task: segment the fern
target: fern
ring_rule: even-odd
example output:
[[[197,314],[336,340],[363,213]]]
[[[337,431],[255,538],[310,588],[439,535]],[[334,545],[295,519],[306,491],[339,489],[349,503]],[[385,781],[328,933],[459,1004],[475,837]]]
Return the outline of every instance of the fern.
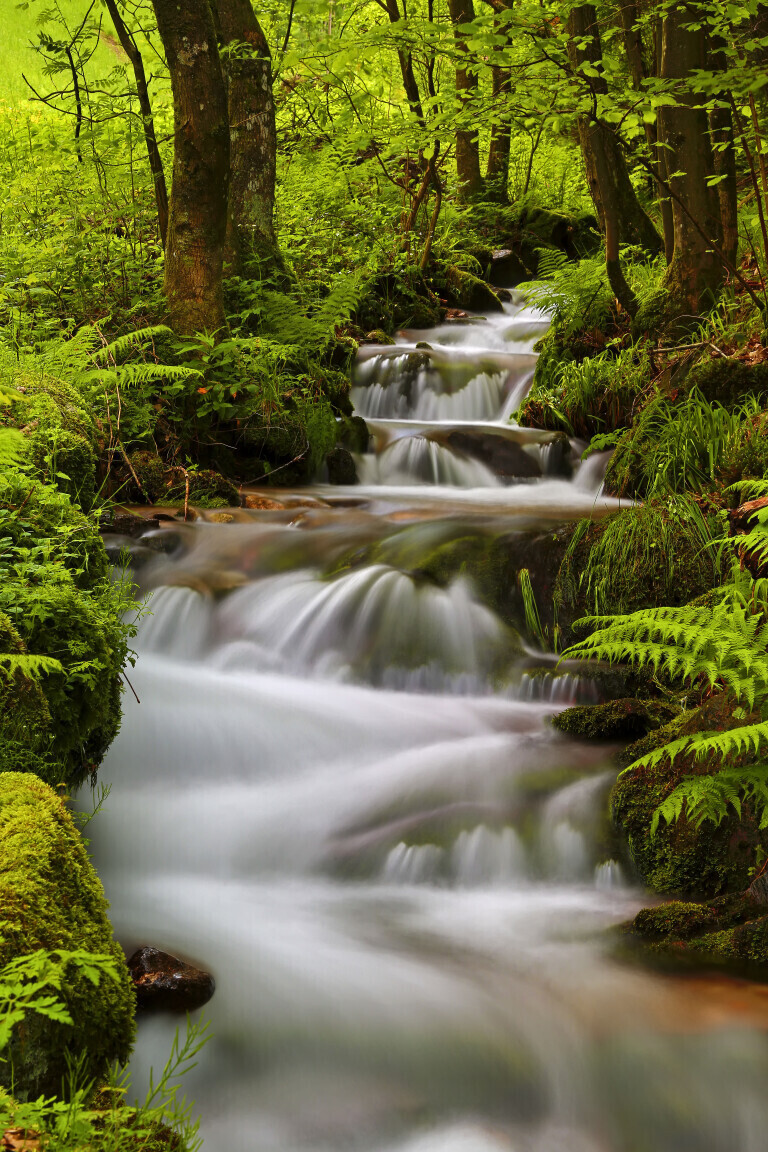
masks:
[[[63,667],[59,660],[49,657],[37,655],[10,653],[0,653],[0,682],[18,674],[29,680],[39,681],[42,676],[50,673],[63,672]]]
[[[347,321],[359,303],[362,291],[361,276],[353,274],[339,278],[331,291],[311,317],[302,313],[296,301],[289,295],[267,291],[263,293],[261,311],[260,331],[273,340],[283,345],[294,345],[301,349],[321,350],[330,341],[337,327]]]

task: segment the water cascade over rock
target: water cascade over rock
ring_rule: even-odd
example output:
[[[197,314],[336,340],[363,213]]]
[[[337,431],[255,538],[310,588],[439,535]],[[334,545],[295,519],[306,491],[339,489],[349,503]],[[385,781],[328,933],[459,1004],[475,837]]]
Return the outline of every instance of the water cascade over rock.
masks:
[[[755,998],[623,967],[612,959],[606,930],[633,915],[642,902],[607,818],[607,795],[616,773],[606,750],[554,732],[546,719],[563,706],[597,699],[594,684],[530,648],[521,621],[503,620],[482,598],[467,561],[442,579],[431,556],[472,536],[476,553],[501,533],[512,535],[522,556],[563,521],[620,507],[600,494],[601,460],[580,464],[578,444],[553,474],[545,449],[553,436],[508,422],[534,370],[533,346],[548,320],[516,303],[494,318],[403,335],[392,350],[363,349],[353,396],[359,413],[370,418],[373,449],[358,459],[361,484],[258,494],[232,521],[154,530],[153,549],[134,541],[137,577],[150,595],[122,727],[102,774],[113,790],[88,832],[125,950],[154,946],[213,975],[217,991],[205,1010],[214,1034],[184,1086],[200,1111],[206,1152],[660,1152],[763,1152],[768,1130],[768,1013]],[[166,1051],[178,1021],[154,1016],[142,1022],[132,1073],[137,1091]],[[468,450],[490,436],[515,447],[520,472],[493,468],[503,454]]]

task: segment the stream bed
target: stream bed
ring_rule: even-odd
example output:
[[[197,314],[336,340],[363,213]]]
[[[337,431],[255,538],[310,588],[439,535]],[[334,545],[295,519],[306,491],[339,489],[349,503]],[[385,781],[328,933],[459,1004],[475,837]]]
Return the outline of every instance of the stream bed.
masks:
[[[402,336],[395,347],[362,349],[352,400],[373,434],[355,486],[263,491],[265,507],[166,528],[132,544],[140,584],[153,594],[136,643],[138,658],[124,702],[124,724],[100,775],[112,792],[88,831],[119,939],[128,950],[149,943],[213,971],[218,989],[205,1010],[213,1035],[183,1086],[201,1118],[205,1152],[760,1152],[768,1145],[768,988],[715,978],[675,978],[620,964],[612,958],[610,930],[646,903],[606,825],[607,796],[616,773],[607,750],[566,740],[546,724],[554,710],[594,698],[592,684],[575,676],[533,675],[549,658],[532,651],[514,624],[486,606],[464,573],[442,584],[424,576],[426,557],[468,534],[518,534],[523,543],[567,520],[614,511],[620,503],[600,495],[602,460],[579,461],[583,446],[508,422],[530,384],[545,317],[517,302],[495,317]],[[163,1067],[178,1021],[158,1016],[142,1023],[131,1075],[140,1095],[151,1065]]]

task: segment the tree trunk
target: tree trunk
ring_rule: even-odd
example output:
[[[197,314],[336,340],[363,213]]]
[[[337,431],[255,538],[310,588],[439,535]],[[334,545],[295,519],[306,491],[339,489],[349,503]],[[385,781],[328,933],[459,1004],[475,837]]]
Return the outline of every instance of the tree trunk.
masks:
[[[462,128],[456,131],[456,160],[460,194],[464,199],[483,194],[484,184],[480,164],[479,139],[477,131]],[[472,22],[475,17],[473,0],[449,0],[450,17],[453,24],[455,41],[460,64],[469,63],[465,34],[460,31],[460,26]],[[478,77],[472,69],[466,66],[456,66],[456,87],[459,103],[462,108],[478,90]]]
[[[721,241],[723,253],[731,265],[735,265],[738,254],[738,195],[733,115],[726,94],[721,93],[721,104],[710,113],[710,128],[713,147],[713,161],[716,174],[721,178],[717,184],[722,232]],[[712,45],[712,68],[716,71],[721,71],[728,67],[724,43],[716,41]]]
[[[644,49],[642,37],[638,22],[638,5],[628,0],[623,0],[620,10],[624,34],[625,51],[633,85],[636,91],[642,91],[644,82],[650,74]],[[665,253],[668,265],[671,261],[674,245],[674,225],[671,201],[660,183],[664,178],[664,168],[658,147],[658,134],[656,124],[645,123],[645,134],[651,157],[651,163],[656,180],[656,188],[662,223]]]
[[[227,221],[229,166],[229,131],[225,83],[217,47],[214,20],[207,0],[152,0],[170,73],[174,106],[174,164],[165,261],[165,288],[171,324],[177,332],[188,336],[199,331],[218,331],[226,327],[223,303],[222,274]]]
[[[421,126],[425,126],[425,119],[419,90],[413,67],[411,54],[398,48],[398,56],[406,97],[413,113]],[[402,18],[397,0],[387,0],[386,7],[391,24],[396,25]]]
[[[227,81],[230,134],[230,187],[225,260],[230,274],[256,273],[256,278],[284,280],[286,271],[274,228],[277,144],[270,50],[249,0],[212,0],[222,44],[229,49],[225,71]]]
[[[624,155],[615,133],[600,119],[598,98],[607,93],[607,84],[601,73],[602,50],[595,8],[592,4],[572,7],[568,20],[568,31],[571,38],[568,49],[571,65],[575,71],[586,65],[598,72],[597,76],[578,73],[589,88],[593,99],[593,114],[580,119],[579,132],[588,183],[602,231],[606,233],[606,208],[609,204],[615,215],[615,225],[619,244],[633,244],[653,253],[661,251],[661,240],[650,218],[640,204],[630,179]],[[575,41],[590,37],[588,43],[578,45]]]
[[[123,20],[115,0],[104,0],[121,46],[132,66],[136,87],[150,169],[152,175],[158,216],[158,224],[162,243],[165,248],[168,226],[168,195],[163,165],[157,141],[152,110],[142,56],[135,39]]]
[[[488,191],[491,198],[503,204],[509,203],[508,191],[511,145],[511,126],[508,117],[498,111],[498,106],[504,104],[512,88],[511,70],[495,65],[492,68],[492,83],[494,100],[500,120],[492,126],[486,178],[489,186]]]
[[[668,81],[682,80],[674,87],[678,105],[662,107],[659,117],[661,136],[666,148],[669,184],[675,195],[672,206],[674,221],[674,255],[667,272],[666,284],[676,308],[695,316],[714,300],[722,284],[724,271],[722,262],[701,231],[717,243],[723,232],[717,187],[708,187],[707,180],[716,172],[706,111],[696,106],[702,99],[686,89],[684,81],[693,71],[708,68],[706,30],[694,26],[698,13],[686,4],[677,4],[667,8],[663,24],[661,78]]]

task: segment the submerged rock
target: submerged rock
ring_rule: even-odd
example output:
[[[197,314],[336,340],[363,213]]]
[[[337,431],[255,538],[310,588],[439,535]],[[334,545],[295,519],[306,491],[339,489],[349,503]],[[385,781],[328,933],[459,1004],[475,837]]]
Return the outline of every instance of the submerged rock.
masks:
[[[201,1007],[211,999],[215,990],[215,981],[211,974],[154,947],[141,947],[128,959],[128,967],[136,993],[137,1006],[140,1011],[173,1012],[189,1012]]]

